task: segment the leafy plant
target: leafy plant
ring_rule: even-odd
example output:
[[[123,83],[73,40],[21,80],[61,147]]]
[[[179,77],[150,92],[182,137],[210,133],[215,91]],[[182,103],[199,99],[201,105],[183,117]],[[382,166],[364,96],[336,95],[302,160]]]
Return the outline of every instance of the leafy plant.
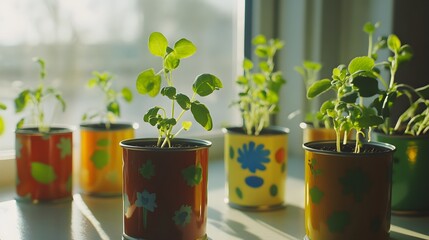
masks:
[[[3,133],[5,129],[5,124],[3,119],[1,115],[0,116],[0,135],[3,134]],[[0,102],[0,110],[6,110],[7,108],[8,107],[4,104]]]
[[[373,102],[371,106],[375,107],[380,115],[384,118],[384,123],[378,127],[386,134],[400,133],[402,131],[407,134],[417,135],[429,132],[429,117],[427,117],[429,102],[429,85],[416,89],[409,85],[395,82],[395,75],[400,64],[411,59],[412,55],[411,47],[406,44],[402,45],[401,41],[396,35],[392,34],[387,37],[381,37],[373,45],[371,37],[380,24],[365,23],[364,30],[369,35],[369,41],[368,56],[377,61],[379,50],[388,48],[392,55],[388,59],[377,64],[377,66],[383,67],[389,71],[390,81],[384,80],[378,68],[374,69],[373,73],[380,81],[383,89],[379,90],[377,86],[373,85],[361,86],[367,88],[373,88],[369,91],[378,92],[378,96]],[[398,98],[403,96],[406,97],[410,105],[408,109],[404,111],[395,123],[392,123],[391,114],[391,110]]]
[[[398,129],[406,121],[408,125],[406,131],[411,134],[417,134],[428,131],[428,125],[429,119],[424,115],[428,109],[417,112],[419,108],[428,106],[429,86],[417,89],[405,84],[399,84],[394,81],[399,64],[410,59],[412,55],[410,45],[402,45],[399,39],[396,35],[392,34],[387,37],[379,38],[377,42],[373,45],[372,38],[375,31],[379,24],[366,23],[363,30],[369,35],[369,48],[367,56],[357,57],[350,62],[347,68],[340,66],[333,70],[332,79],[324,79],[313,84],[308,90],[307,95],[310,99],[331,89],[336,92],[336,100],[332,101],[328,101],[323,104],[320,110],[322,114],[333,119],[334,124],[334,128],[337,134],[337,152],[341,151],[340,137],[339,135],[341,130],[345,130],[345,135],[344,140],[347,141],[346,134],[351,130],[356,130],[356,139],[355,152],[359,152],[361,144],[361,136],[364,136],[367,129],[367,140],[371,140],[370,134],[372,128],[377,127],[390,134]],[[402,95],[407,96],[410,102],[410,108],[402,114],[394,128],[390,127],[390,111],[396,99]],[[388,57],[387,61],[375,62],[378,58],[378,51],[387,47],[393,55]],[[388,70],[390,79],[387,82],[382,76],[380,66]],[[372,98],[374,99],[368,107],[364,105],[363,98]],[[418,97],[417,101],[413,101],[414,96]],[[380,84],[383,89],[378,89]]]
[[[82,118],[82,121],[91,120],[98,117],[100,120],[100,122],[105,122],[106,128],[110,128],[110,124],[114,122],[118,116],[120,118],[120,109],[119,98],[121,98],[127,102],[131,102],[133,98],[132,91],[127,87],[122,88],[120,92],[115,91],[112,87],[113,81],[113,77],[110,73],[104,72],[102,73],[95,71],[92,73],[94,77],[88,80],[87,85],[90,88],[98,87],[104,95],[104,100],[105,108],[101,110],[94,113],[85,113]]]
[[[15,108],[15,112],[19,113],[25,110],[27,107],[31,109],[31,117],[32,121],[36,124],[40,132],[49,132],[50,127],[48,125],[45,121],[45,109],[43,104],[54,97],[61,105],[63,112],[66,108],[66,104],[60,92],[56,88],[52,87],[45,87],[44,80],[46,76],[45,61],[40,58],[32,59],[40,65],[39,82],[38,87],[34,89],[25,89],[19,93],[17,97],[14,100]],[[25,122],[25,118],[22,118],[17,124],[17,129],[21,128]]]
[[[190,121],[183,121],[179,130],[175,133],[172,132],[174,128],[182,118],[185,113],[190,110],[195,120],[209,132],[212,128],[213,124],[209,109],[202,103],[196,99],[197,96],[204,97],[209,95],[223,87],[222,83],[216,76],[206,73],[197,76],[192,86],[193,93],[191,97],[182,93],[178,93],[175,87],[173,79],[173,71],[179,67],[181,60],[190,57],[195,53],[197,48],[192,42],[187,39],[183,38],[177,41],[172,48],[168,46],[168,41],[162,33],[154,32],[150,35],[148,42],[148,47],[151,54],[162,59],[162,68],[157,72],[152,68],[146,69],[139,74],[136,81],[136,89],[140,94],[155,97],[160,93],[171,101],[170,114],[165,107],[157,106],[150,108],[144,116],[143,120],[151,125],[156,127],[159,133],[157,147],[171,146],[171,140],[179,134],[183,130],[189,130],[192,124]],[[165,80],[166,85],[162,87],[162,79]],[[176,108],[181,107],[177,115]]]
[[[283,49],[284,43],[277,39],[272,39],[268,40],[262,35],[258,35],[251,41],[255,48],[254,52],[258,59],[259,71],[254,66],[254,62],[247,58],[243,60],[244,75],[238,77],[236,83],[240,86],[242,90],[239,94],[239,100],[234,103],[239,106],[243,120],[245,132],[249,135],[259,135],[262,129],[268,126],[270,122],[270,115],[274,113],[278,112],[279,93],[282,86],[286,82],[280,71],[275,71],[274,57],[278,50]]]
[[[302,77],[303,82],[305,87],[305,90],[308,91],[309,87],[313,84],[318,80],[318,74],[322,66],[320,63],[311,61],[304,61],[302,66],[296,66],[295,69]],[[307,122],[312,123],[314,127],[319,128],[322,124],[326,128],[331,128],[331,124],[328,119],[323,119],[323,116],[318,110],[312,99],[308,99],[304,103],[303,111],[304,113],[304,121]]]
[[[357,101],[359,97],[367,97],[370,95],[365,88],[359,86],[376,83],[377,81],[372,74],[375,63],[373,59],[364,55],[363,57],[357,57],[351,60],[347,67],[345,65],[341,65],[333,69],[332,75],[331,79],[323,79],[312,84],[308,90],[307,97],[311,99],[329,90],[334,90],[336,97],[332,100],[328,100],[323,103],[320,109],[320,113],[324,116],[332,119],[334,129],[336,133],[336,151],[341,153],[341,145],[340,134],[344,131],[344,142],[347,142],[348,132],[354,130],[356,134],[355,138],[356,140],[354,153],[360,152],[361,142],[361,136],[365,136],[365,131],[382,123],[384,119],[380,117],[374,109],[363,105],[362,101]]]

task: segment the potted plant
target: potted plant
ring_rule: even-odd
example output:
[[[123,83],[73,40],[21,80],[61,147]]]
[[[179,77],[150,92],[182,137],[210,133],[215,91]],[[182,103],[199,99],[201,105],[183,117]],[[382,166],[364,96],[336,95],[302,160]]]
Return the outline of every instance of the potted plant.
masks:
[[[182,120],[184,114],[190,111],[197,122],[208,131],[212,129],[213,124],[209,109],[196,98],[205,97],[222,87],[222,82],[214,75],[205,73],[197,76],[192,86],[192,96],[177,92],[172,73],[179,67],[181,60],[192,56],[196,51],[196,47],[189,39],[181,38],[171,48],[165,36],[158,32],[153,32],[150,36],[148,42],[149,52],[162,59],[162,67],[158,72],[152,68],[142,71],[138,76],[136,82],[136,89],[141,94],[155,97],[160,93],[171,102],[170,109],[160,106],[151,107],[142,119],[158,129],[158,138],[146,138],[126,140],[119,143],[123,149],[123,192],[124,214],[124,230],[123,235],[125,239],[207,239],[206,231],[207,213],[207,183],[208,149],[212,144],[207,141],[195,139],[176,138],[179,133],[190,128],[193,122]],[[180,125],[179,130],[175,129],[176,125]]]
[[[375,62],[371,57],[363,56],[352,59],[348,66],[341,65],[333,70],[332,79],[324,79],[316,82],[308,89],[307,96],[312,98],[332,89],[336,95],[335,99],[325,101],[321,107],[320,112],[331,119],[336,135],[336,141],[319,141],[304,143],[305,155],[305,221],[306,239],[389,239],[392,161],[395,147],[387,143],[373,142],[364,143],[362,139],[371,133],[368,129],[376,127],[385,120],[372,108],[364,105],[363,98],[373,95],[368,88],[362,87],[377,82],[374,72]],[[354,143],[348,142],[346,137],[341,141],[341,131],[347,133],[353,130],[356,133]]]
[[[279,92],[285,81],[280,71],[275,71],[274,57],[278,50],[283,48],[284,43],[276,38],[268,40],[262,35],[258,35],[251,41],[255,47],[255,53],[259,60],[259,69],[254,68],[254,63],[248,59],[244,59],[243,63],[244,75],[238,77],[236,82],[242,89],[239,94],[239,98],[234,104],[239,107],[243,121],[243,127],[231,127],[224,129],[225,135],[225,167],[227,179],[227,202],[232,207],[244,210],[269,210],[284,207],[287,149],[287,137],[288,129],[276,126],[270,126],[270,115],[278,111]]]
[[[312,99],[305,98],[303,107],[304,121],[299,125],[303,130],[303,142],[306,142],[320,140],[331,140],[335,139],[335,131],[333,130],[331,122],[319,112],[315,101]],[[318,80],[318,74],[322,66],[320,63],[312,61],[304,61],[302,66],[296,66],[295,69],[301,76],[305,87],[306,93],[311,85]]]
[[[47,108],[53,108],[56,100],[61,106],[61,110],[64,111],[66,106],[61,94],[56,88],[45,86],[44,82],[46,73],[44,60],[40,58],[33,59],[40,65],[40,75],[38,87],[34,89],[24,89],[14,100],[16,113],[20,113],[29,108],[31,112],[29,119],[23,118],[18,122],[17,126],[15,143],[17,172],[17,184],[16,182],[17,199],[30,201],[34,203],[41,201],[58,201],[71,199],[72,193],[72,129],[64,127],[51,126],[46,122],[47,112]],[[27,121],[36,125],[32,126],[27,124]]]
[[[368,23],[364,26],[364,30],[369,36],[369,44],[368,56],[376,60],[380,49],[389,49],[391,55],[386,61],[381,61],[378,65],[384,67],[389,73],[390,77],[388,81],[384,80],[378,70],[373,75],[377,75],[381,84],[375,84],[364,86],[368,88],[372,87],[372,92],[379,92],[372,104],[383,117],[385,121],[377,127],[373,139],[377,141],[390,143],[396,146],[397,150],[394,155],[394,160],[392,180],[392,212],[398,214],[410,214],[414,215],[429,214],[429,193],[423,189],[429,188],[429,177],[425,170],[429,168],[429,162],[427,158],[429,151],[429,85],[418,88],[405,84],[396,82],[395,75],[399,65],[403,62],[409,60],[412,55],[410,46],[406,44],[403,45],[400,40],[396,35],[392,34],[387,37],[380,38],[373,44],[372,36],[379,24]],[[408,99],[409,107],[395,120],[391,115],[396,102],[402,98]]]
[[[5,129],[5,124],[3,119],[1,115],[0,116],[0,135],[2,135]],[[4,104],[0,102],[0,110],[6,110],[7,108],[8,107]]]
[[[90,89],[96,87],[101,90],[104,97],[104,108],[97,111],[85,113],[82,118],[83,123],[80,126],[80,148],[81,152],[80,173],[80,185],[82,190],[86,193],[97,196],[118,196],[122,194],[122,150],[118,143],[125,139],[129,139],[134,137],[134,130],[132,124],[128,123],[117,123],[116,118],[120,117],[121,110],[120,105],[120,98],[128,103],[132,101],[133,96],[131,90],[127,87],[123,87],[120,92],[113,89],[113,76],[107,72],[99,72],[95,71],[92,78],[88,80],[87,85]],[[97,118],[99,122],[86,122]]]

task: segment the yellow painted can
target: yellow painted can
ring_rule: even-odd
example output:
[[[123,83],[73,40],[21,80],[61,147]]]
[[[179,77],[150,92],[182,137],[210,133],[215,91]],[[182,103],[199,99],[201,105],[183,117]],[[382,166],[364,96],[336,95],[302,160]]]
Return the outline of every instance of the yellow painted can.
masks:
[[[224,128],[225,136],[225,144],[224,148],[225,158],[225,167],[227,180],[226,195],[226,200],[230,206],[236,208],[244,210],[269,210],[284,207],[285,191],[285,184],[287,165],[287,137],[288,129],[279,127],[270,127],[264,130],[257,136],[245,134],[241,128]]]
[[[80,186],[83,192],[91,195],[108,196],[116,196],[122,194],[122,149],[119,145],[120,141],[134,137],[134,130],[131,124],[122,124],[116,123],[110,125],[109,129],[105,128],[105,124],[80,124],[80,149],[81,153],[80,170]]]

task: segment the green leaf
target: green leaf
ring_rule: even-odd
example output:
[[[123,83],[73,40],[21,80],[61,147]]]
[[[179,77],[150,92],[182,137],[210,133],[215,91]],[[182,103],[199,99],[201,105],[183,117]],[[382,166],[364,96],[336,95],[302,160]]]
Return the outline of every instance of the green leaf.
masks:
[[[55,172],[52,166],[43,163],[37,162],[32,162],[31,165],[31,174],[34,179],[38,182],[44,184],[49,184],[55,181],[57,177]]]
[[[150,36],[149,38],[148,45],[149,50],[153,55],[163,57],[166,53],[167,48],[168,46],[168,42],[164,35],[161,33],[157,32],[153,32]]]
[[[378,82],[376,79],[370,77],[358,76],[353,79],[353,83],[358,89],[359,95],[363,97],[371,97],[379,93]]]
[[[28,90],[24,90],[19,94],[17,98],[14,99],[15,108],[15,112],[18,113],[23,111],[27,105],[30,93],[30,91]]]
[[[89,80],[88,80],[87,84],[86,84],[88,88],[92,88],[96,86],[98,82],[98,79],[97,78],[93,78]]]
[[[250,60],[246,58],[243,60],[243,69],[246,70],[251,70],[253,67],[253,62]]]
[[[255,53],[258,57],[263,58],[267,58],[269,55],[269,50],[267,46],[257,46],[255,50]]]
[[[6,110],[7,108],[8,107],[4,104],[0,102],[0,110]]]
[[[108,152],[105,150],[96,150],[91,156],[91,158],[90,158],[94,165],[97,169],[101,169],[105,167],[108,164],[110,156]]]
[[[311,61],[304,61],[303,65],[304,65],[305,68],[311,70],[315,71],[319,71],[321,69],[322,65],[319,63]]]
[[[167,96],[170,99],[174,99],[176,94],[176,88],[169,86],[167,87],[165,87],[161,89],[161,93],[163,96]]]
[[[149,122],[151,118],[154,118],[158,116],[158,111],[162,108],[158,107],[154,107],[150,109],[149,109],[147,113],[145,114],[143,119],[144,119],[145,122]]]
[[[144,95],[147,94],[152,97],[154,97],[159,94],[161,83],[161,76],[155,74],[154,69],[151,68],[140,73],[138,76],[136,83],[136,88],[139,93]]]
[[[197,49],[195,45],[190,41],[184,38],[181,39],[175,43],[174,50],[175,54],[178,59],[181,59],[186,58],[191,56],[195,53]]]
[[[355,103],[358,97],[358,96],[357,92],[349,92],[345,94],[341,97],[341,101],[348,103]]]
[[[399,39],[395,34],[390,34],[387,41],[388,48],[393,52],[398,52],[401,47],[401,43]]]
[[[266,81],[265,75],[260,73],[257,73],[253,74],[253,81],[258,85],[263,85]]]
[[[215,76],[211,74],[200,74],[196,79],[193,84],[193,91],[199,95],[200,96],[205,96],[210,95],[213,91],[218,90],[223,87],[222,82]]]
[[[180,59],[176,56],[174,52],[172,52],[168,54],[164,60],[164,65],[166,69],[170,71],[175,69],[179,66],[180,62]]]
[[[259,35],[255,36],[252,40],[252,44],[254,45],[265,44],[267,42],[265,36],[263,35]]]
[[[335,108],[335,104],[331,101],[327,100],[329,101],[325,101],[322,105],[320,109],[320,112],[325,112],[329,110],[333,110]]]
[[[192,125],[192,122],[190,121],[184,121],[183,123],[182,121],[182,126],[185,131],[186,129],[186,131],[190,129]]]
[[[350,74],[353,74],[359,71],[363,71],[368,72],[372,70],[375,65],[374,59],[370,58],[372,57],[362,56],[364,57],[357,57],[351,60],[351,61],[348,66],[348,72],[349,70]]]
[[[260,62],[259,67],[260,65],[260,69],[264,72],[271,72],[271,71],[270,67],[267,62],[263,61],[264,62]]]
[[[367,22],[364,26],[363,28],[364,32],[369,33],[367,34],[372,34],[375,30],[376,28],[377,27],[370,22]]]
[[[323,79],[318,81],[317,81],[310,86],[307,92],[307,98],[311,99],[327,91],[332,87],[331,82],[331,80],[327,79]]]
[[[22,119],[20,119],[16,125],[16,129],[19,129],[23,127],[25,120],[23,117]]]
[[[116,116],[120,116],[120,107],[118,103],[119,102],[113,101],[111,102],[107,105],[107,111],[112,113]]]
[[[198,102],[199,101],[193,101],[191,105],[191,111],[196,121],[208,131],[210,131],[211,130],[213,126],[212,119],[210,113],[208,109],[205,105]]]
[[[127,102],[131,102],[133,100],[133,96],[132,92],[128,87],[124,87],[121,91],[121,92],[123,99]]]
[[[183,110],[189,110],[191,107],[191,102],[188,96],[187,96],[183,94],[177,94],[176,96],[176,100],[179,105],[180,105]]]

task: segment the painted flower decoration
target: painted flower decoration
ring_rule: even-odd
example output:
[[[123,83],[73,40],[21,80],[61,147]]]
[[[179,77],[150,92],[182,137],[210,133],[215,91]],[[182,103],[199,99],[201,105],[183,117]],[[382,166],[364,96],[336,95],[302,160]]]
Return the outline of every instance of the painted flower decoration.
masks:
[[[63,159],[68,156],[71,156],[72,152],[72,143],[70,138],[60,138],[60,142],[57,144],[57,148],[60,149],[61,159]]]
[[[138,207],[142,207],[147,210],[151,212],[153,212],[156,207],[157,207],[156,200],[156,194],[154,193],[149,193],[149,192],[145,190],[142,192],[137,192],[137,199],[135,203],[136,206]]]
[[[155,175],[155,167],[152,162],[153,161],[149,160],[144,164],[143,164],[141,168],[139,170],[140,175],[149,180],[150,179]]]
[[[269,149],[265,151],[263,143],[256,146],[255,142],[251,141],[250,141],[248,145],[247,144],[243,144],[242,148],[239,148],[238,151],[239,156],[238,157],[238,162],[240,162],[243,169],[248,169],[253,173],[255,173],[257,169],[258,170],[264,170],[267,168],[263,165],[271,161],[269,157],[270,153]]]
[[[191,216],[191,206],[187,205],[182,205],[179,210],[175,211],[175,215],[172,218],[176,225],[182,226],[182,227],[186,225],[190,222]]]

